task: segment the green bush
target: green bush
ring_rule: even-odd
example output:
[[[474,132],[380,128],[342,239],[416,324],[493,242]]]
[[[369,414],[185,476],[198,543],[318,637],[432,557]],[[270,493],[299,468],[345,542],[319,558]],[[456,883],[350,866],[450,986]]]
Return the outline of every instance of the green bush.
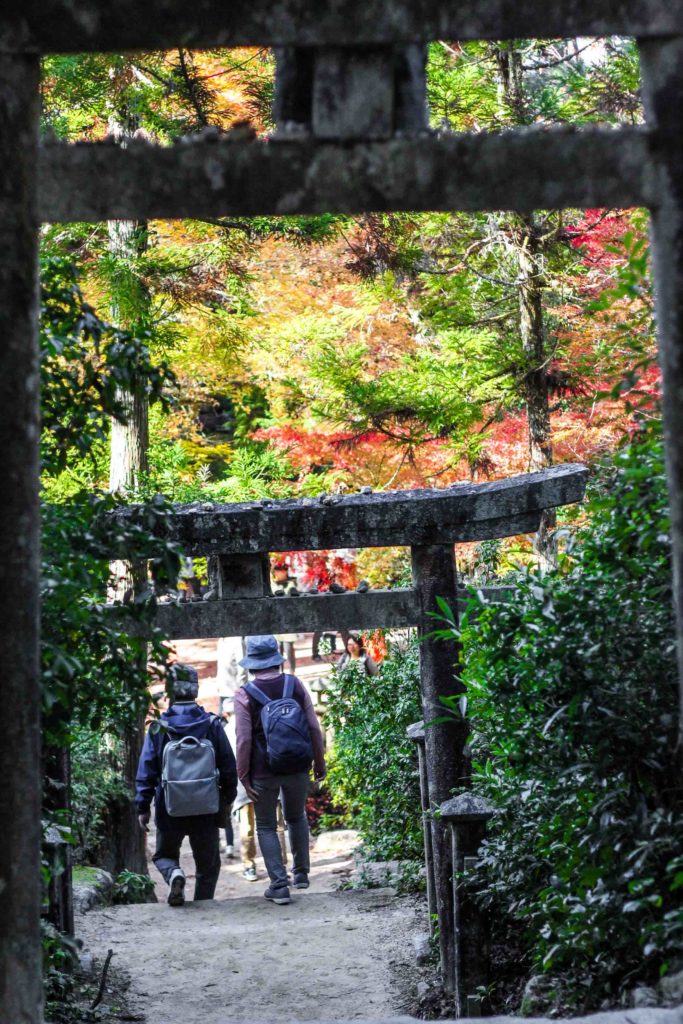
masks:
[[[557,980],[558,1002],[584,1008],[618,1000],[637,982],[651,983],[672,966],[683,945],[683,825],[680,771],[676,757],[677,683],[671,603],[670,548],[662,444],[658,431],[651,427],[618,454],[590,500],[591,525],[561,569],[545,576],[529,575],[519,584],[514,603],[483,608],[462,623],[466,683],[469,687],[477,788],[498,807],[479,866],[480,893],[503,942],[511,927],[520,928],[531,969]]]
[[[406,727],[421,718],[418,655],[417,643],[403,649],[392,643],[378,677],[368,678],[359,666],[351,664],[343,674],[336,676],[329,694],[328,722],[334,730],[335,738],[330,764],[329,782],[334,802],[351,808],[352,821],[363,839],[368,856],[382,860],[396,859],[407,860],[422,858],[422,842],[419,781],[414,743],[406,738]]]
[[[117,875],[115,881],[112,899],[114,904],[135,904],[149,902],[155,890],[154,882],[149,876],[136,873],[125,869]]]
[[[71,762],[72,774],[70,823],[75,847],[74,856],[77,863],[98,865],[103,859],[102,843],[107,841],[106,823],[112,804],[131,798],[122,776],[122,745],[120,739],[111,731],[106,735],[78,726],[74,731],[71,749]]]

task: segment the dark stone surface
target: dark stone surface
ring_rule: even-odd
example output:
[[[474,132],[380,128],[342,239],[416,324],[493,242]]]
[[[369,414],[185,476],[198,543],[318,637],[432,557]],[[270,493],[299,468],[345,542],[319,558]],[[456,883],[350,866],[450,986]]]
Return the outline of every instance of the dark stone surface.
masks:
[[[39,67],[37,58],[0,54],[0,360],[0,471],[4,492],[0,515],[0,610],[3,658],[2,691],[3,708],[12,727],[5,729],[0,747],[0,966],[0,1020],[4,1022],[32,1022],[41,1019],[42,990],[40,944],[41,877],[40,872],[41,771],[39,653],[39,481],[38,458],[39,430],[38,287],[36,173],[39,121]]]
[[[226,636],[241,636],[266,633],[314,632],[324,629],[344,629],[357,630],[382,626],[397,627],[414,625],[418,620],[417,601],[411,590],[371,591],[362,595],[352,592],[339,595],[323,594],[312,596],[255,599],[251,598],[159,605],[155,620],[167,637],[176,639],[211,638]]]
[[[340,213],[386,211],[535,209],[649,205],[657,196],[646,130],[636,127],[623,127],[618,130],[595,128],[518,129],[499,133],[429,134],[373,142],[341,143],[283,136],[269,141],[232,141],[229,133],[221,140],[202,139],[165,147],[134,141],[125,149],[106,143],[47,143],[40,152],[40,219],[59,222],[127,219]]]
[[[441,819],[454,823],[463,822],[486,821],[494,814],[494,808],[485,798],[469,793],[462,793],[440,804]]]
[[[640,46],[643,101],[654,142],[653,151],[658,169],[659,195],[651,216],[652,249],[659,359],[662,375],[664,433],[671,522],[672,562],[680,693],[679,704],[679,752],[683,764],[683,132],[681,128],[681,112],[683,108],[683,36],[676,39],[649,42]]]
[[[308,498],[224,505],[203,503],[176,506],[169,527],[171,537],[180,543],[187,555],[198,555],[332,549],[348,547],[379,547],[461,542],[533,532],[537,526],[541,509],[576,502],[582,499],[588,471],[583,466],[571,464],[558,466],[535,474],[525,474],[495,482],[476,484],[457,484],[449,488],[383,492],[334,496],[334,501]]]
[[[35,45],[44,51],[63,52],[171,49],[181,45],[191,47],[295,45],[304,46],[427,42],[438,39],[464,39],[558,38],[615,34],[645,37],[683,32],[683,11],[680,5],[666,0],[566,0],[544,3],[539,0],[461,0],[449,3],[438,0],[338,0],[333,4],[314,3],[308,0],[233,0],[228,4],[219,0],[159,0],[142,4],[134,0],[29,0],[12,4],[0,23],[0,46]]]

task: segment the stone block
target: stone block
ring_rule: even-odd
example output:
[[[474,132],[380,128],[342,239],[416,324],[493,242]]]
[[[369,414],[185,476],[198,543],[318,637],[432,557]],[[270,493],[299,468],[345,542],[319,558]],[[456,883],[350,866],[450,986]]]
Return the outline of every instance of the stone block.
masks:
[[[413,936],[413,943],[415,958],[415,962],[419,965],[425,965],[429,963],[432,954],[430,936],[428,932],[420,932]]]
[[[660,997],[659,1001],[666,1006],[671,1007],[678,1006],[683,1004],[683,970],[669,975],[665,975],[660,981],[658,987]]]
[[[316,56],[313,83],[312,129],[315,136],[322,139],[389,139],[394,129],[394,81],[393,52],[387,48],[371,48],[363,50],[339,49],[321,50]]]

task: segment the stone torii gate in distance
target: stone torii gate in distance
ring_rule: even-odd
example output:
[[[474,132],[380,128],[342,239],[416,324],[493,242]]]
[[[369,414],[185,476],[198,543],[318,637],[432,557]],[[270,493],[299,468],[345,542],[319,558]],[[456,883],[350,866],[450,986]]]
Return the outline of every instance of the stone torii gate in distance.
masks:
[[[0,339],[0,475],[5,489],[0,511],[0,619],[3,625],[3,699],[13,724],[0,745],[0,920],[0,1018],[16,1024],[37,1024],[41,1020],[39,847],[41,780],[39,724],[39,545],[37,251],[40,222],[119,219],[306,214],[329,212],[532,209],[645,206],[651,215],[670,503],[680,678],[683,686],[683,152],[683,6],[663,0],[385,0],[145,0],[6,0],[0,13]],[[39,143],[41,54],[164,50],[179,46],[201,48],[252,46],[280,48],[275,113],[279,131],[269,140],[199,138],[194,144],[165,147],[138,142],[124,149],[102,144]],[[612,35],[636,37],[640,49],[646,125],[637,127],[507,131],[502,133],[429,134],[426,121],[424,45],[433,40],[556,38]],[[417,571],[425,580],[423,596],[442,583],[430,538],[415,542]]]
[[[469,779],[465,747],[469,728],[465,719],[444,720],[442,697],[460,695],[465,689],[458,677],[458,646],[455,640],[439,640],[429,636],[438,624],[433,616],[440,615],[436,597],[446,599],[457,617],[458,594],[454,544],[531,533],[538,528],[542,511],[582,500],[588,470],[579,465],[563,465],[538,473],[482,484],[457,484],[445,489],[410,490],[276,501],[264,500],[224,505],[198,502],[174,507],[168,523],[168,537],[180,544],[185,555],[208,556],[212,599],[200,603],[159,604],[154,622],[170,640],[346,628],[350,629],[416,627],[420,636],[420,679],[425,732],[425,761],[430,810],[434,811]],[[412,588],[275,598],[271,595],[269,553],[285,551],[404,546],[411,548]],[[452,991],[454,975],[452,861],[450,835],[439,816],[431,816],[435,895],[444,988]]]

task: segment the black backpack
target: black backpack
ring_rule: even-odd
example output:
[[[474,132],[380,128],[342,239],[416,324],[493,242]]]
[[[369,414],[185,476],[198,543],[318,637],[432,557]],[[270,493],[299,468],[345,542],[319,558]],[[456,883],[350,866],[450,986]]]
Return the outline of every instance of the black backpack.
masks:
[[[281,698],[270,699],[254,683],[245,683],[244,687],[248,694],[262,706],[260,717],[266,741],[266,754],[269,767],[276,774],[293,774],[309,770],[313,756],[310,730],[303,708],[293,697],[295,678],[285,674],[284,681],[283,694]]]

